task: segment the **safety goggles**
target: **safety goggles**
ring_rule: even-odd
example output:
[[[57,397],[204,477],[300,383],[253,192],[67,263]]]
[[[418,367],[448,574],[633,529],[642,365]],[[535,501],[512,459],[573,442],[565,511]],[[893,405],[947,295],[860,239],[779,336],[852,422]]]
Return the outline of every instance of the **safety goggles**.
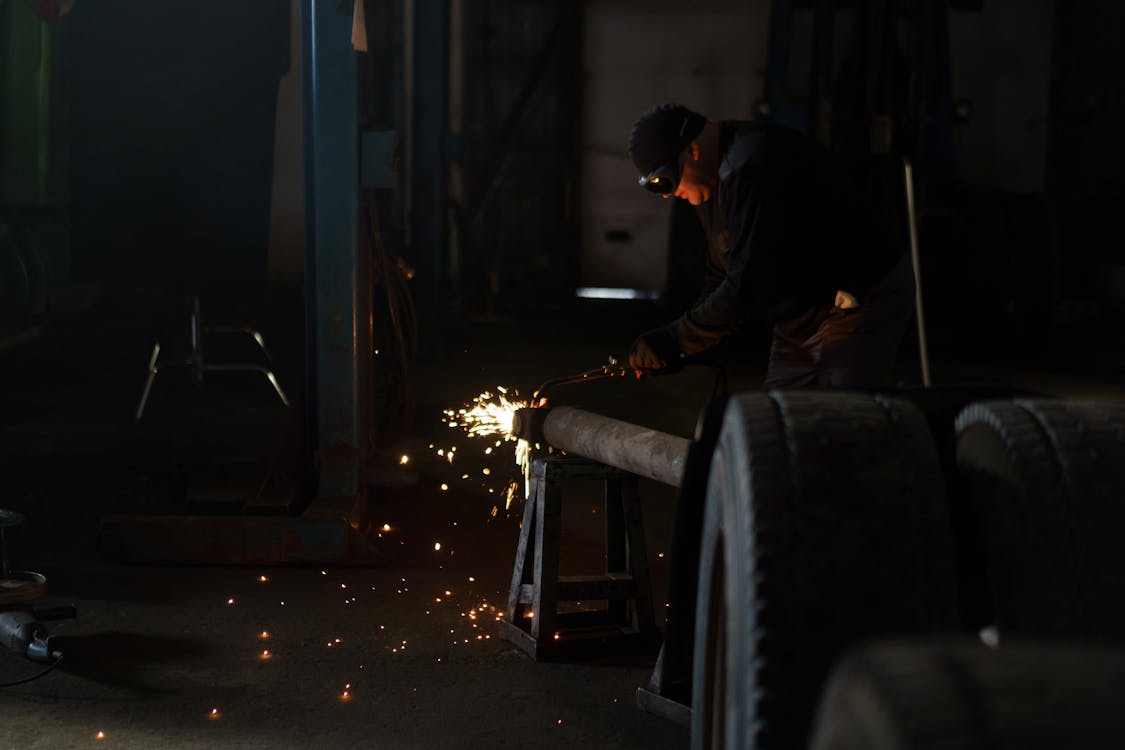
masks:
[[[639,178],[639,185],[652,193],[660,195],[669,195],[675,192],[681,179],[680,159],[678,155],[673,160],[659,167],[648,174]]]

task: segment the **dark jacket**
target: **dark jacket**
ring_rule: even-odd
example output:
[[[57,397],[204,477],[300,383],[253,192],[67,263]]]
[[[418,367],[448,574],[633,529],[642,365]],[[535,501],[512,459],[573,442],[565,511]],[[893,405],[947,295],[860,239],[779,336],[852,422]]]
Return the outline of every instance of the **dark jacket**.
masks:
[[[816,307],[833,304],[837,290],[845,290],[862,299],[862,292],[889,272],[903,252],[890,230],[895,220],[876,221],[862,191],[822,146],[800,133],[776,124],[741,122],[721,123],[719,183],[714,196],[697,210],[710,243],[705,290],[698,303],[670,327],[680,351],[689,356],[716,345],[722,338],[738,329],[749,315],[757,314],[775,323],[794,318]]]

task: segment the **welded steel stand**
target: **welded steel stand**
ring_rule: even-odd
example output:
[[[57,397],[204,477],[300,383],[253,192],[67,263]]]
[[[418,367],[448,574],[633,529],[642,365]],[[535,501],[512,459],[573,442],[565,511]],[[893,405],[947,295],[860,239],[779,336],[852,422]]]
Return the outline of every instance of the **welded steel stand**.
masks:
[[[530,493],[526,504],[506,612],[500,623],[500,635],[537,659],[564,658],[622,653],[626,649],[653,648],[660,639],[655,623],[636,475],[581,458],[551,456],[533,460]],[[603,576],[560,576],[559,565],[563,482],[575,479],[596,479],[605,481],[606,571]],[[605,600],[606,608],[559,612],[559,602],[585,603]]]
[[[353,4],[330,0],[303,0],[304,112],[306,232],[306,307],[308,318],[307,425],[317,470],[311,501],[300,516],[122,517],[102,521],[101,551],[114,560],[143,563],[379,565],[384,561],[367,532],[367,444],[371,415],[371,288],[370,249],[360,239],[359,203],[360,159],[358,58],[351,45]]]
[[[202,325],[199,296],[192,298],[192,309],[190,319],[190,332],[191,352],[188,357],[163,362],[160,358],[161,346],[159,340],[155,343],[148,366],[149,371],[135,415],[135,421],[141,421],[153,384],[158,373],[166,368],[186,366],[191,368],[195,385],[200,386],[207,371],[227,372],[258,372],[264,375],[284,405],[289,407],[289,401],[271,367],[252,363],[217,363],[206,361],[204,354],[204,337],[209,334],[244,334],[256,343],[267,363],[272,363],[272,358],[261,333],[250,325]]]

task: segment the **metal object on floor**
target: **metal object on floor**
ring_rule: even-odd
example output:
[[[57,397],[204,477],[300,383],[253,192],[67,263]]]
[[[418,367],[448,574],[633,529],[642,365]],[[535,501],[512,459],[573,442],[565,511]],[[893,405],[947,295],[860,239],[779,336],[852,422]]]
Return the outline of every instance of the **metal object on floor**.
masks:
[[[622,653],[627,648],[643,649],[654,647],[659,638],[654,619],[651,588],[636,476],[592,461],[570,457],[551,456],[532,461],[531,496],[526,504],[505,617],[500,621],[500,635],[537,659],[560,658]],[[596,479],[605,481],[606,571],[603,576],[560,576],[559,567],[563,482],[575,479]],[[607,601],[606,609],[561,612],[559,606],[563,602],[582,602]]]
[[[20,531],[24,522],[22,514],[0,509],[0,645],[35,661],[47,663],[61,659],[61,653],[54,647],[51,637],[40,621],[76,617],[73,606],[34,609],[30,603],[47,594],[47,578],[40,573],[13,569],[19,557]]]
[[[668,591],[664,622],[664,640],[648,683],[637,690],[636,699],[638,708],[685,726],[690,726],[693,659],[698,574],[700,561],[705,502],[713,456],[725,415],[728,399],[724,396],[709,403],[700,414],[686,461],[676,505],[672,539],[668,557]]]
[[[533,443],[544,443],[572,454],[582,456],[628,472],[673,486],[679,486],[690,443],[688,439],[571,407],[520,408],[515,414],[512,433]]]
[[[191,354],[186,357],[164,362],[160,361],[161,343],[156,341],[148,365],[148,376],[135,415],[135,421],[139,422],[142,418],[155,378],[159,371],[172,367],[191,367],[195,385],[201,385],[205,372],[247,372],[261,372],[273,387],[283,404],[288,407],[289,401],[272,369],[264,365],[249,363],[236,363],[216,364],[207,362],[204,357],[204,336],[210,334],[245,334],[255,342],[269,363],[272,358],[261,333],[249,325],[204,326],[201,320],[200,301],[197,295],[192,301],[190,325]]]

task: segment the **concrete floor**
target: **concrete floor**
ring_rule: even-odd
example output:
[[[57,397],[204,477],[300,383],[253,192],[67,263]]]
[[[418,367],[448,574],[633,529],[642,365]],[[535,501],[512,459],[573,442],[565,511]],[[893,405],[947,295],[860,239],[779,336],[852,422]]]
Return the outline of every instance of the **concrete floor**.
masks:
[[[452,346],[445,360],[419,365],[414,376],[418,403],[414,431],[386,453],[412,457],[407,471],[386,471],[383,477],[403,483],[377,491],[372,512],[393,528],[379,542],[390,564],[383,568],[147,567],[104,563],[96,548],[98,520],[109,513],[225,512],[226,507],[186,502],[215,492],[216,485],[252,494],[283,432],[287,415],[263,380],[210,374],[200,390],[193,390],[185,373],[161,373],[143,423],[131,424],[150,342],[145,328],[125,319],[93,319],[3,353],[8,380],[0,449],[4,458],[1,506],[26,514],[25,563],[49,576],[50,600],[75,604],[79,617],[49,625],[66,654],[61,667],[38,681],[0,690],[0,747],[237,748],[416,748],[488,746],[683,748],[687,730],[635,709],[634,690],[648,679],[653,654],[575,663],[540,664],[497,637],[495,617],[507,594],[523,502],[505,513],[502,492],[517,474],[509,444],[485,457],[485,446],[442,424],[442,409],[462,405],[486,388],[502,384],[530,389],[552,375],[598,365],[606,354],[596,342],[588,349],[490,343],[490,330],[509,330],[503,323],[483,326],[474,343]],[[563,563],[569,573],[593,572],[601,562],[595,486],[568,494]],[[663,604],[664,560],[674,495],[673,489],[647,483],[642,490],[658,601]],[[40,667],[1,651],[0,683],[34,674]],[[696,406],[663,415],[690,432]],[[595,391],[595,401],[619,401],[622,383]],[[674,403],[677,389],[667,382],[653,390],[660,399]],[[452,465],[435,450],[454,445],[461,451]]]
[[[372,512],[393,528],[379,542],[390,564],[381,568],[148,567],[109,565],[96,553],[97,520],[111,512],[216,512],[186,501],[217,484],[253,493],[285,428],[286,414],[263,381],[216,374],[194,391],[183,374],[161,374],[144,423],[131,423],[152,333],[127,315],[97,315],[0,354],[7,381],[1,439],[0,506],[27,514],[26,565],[48,575],[53,600],[75,603],[80,617],[51,625],[67,655],[58,670],[32,683],[0,690],[0,748],[299,748],[566,747],[678,749],[687,745],[687,730],[635,709],[634,690],[648,679],[652,655],[563,664],[538,664],[496,636],[495,615],[508,590],[522,504],[505,513],[501,493],[516,472],[507,446],[485,457],[484,446],[443,425],[441,413],[498,384],[529,390],[547,378],[597,366],[611,352],[622,353],[631,336],[657,313],[645,307],[608,326],[543,320],[534,325],[484,321],[449,341],[445,358],[419,363],[414,380],[418,404],[413,432],[385,452],[389,464],[408,454],[408,470],[382,472],[381,477],[401,482],[376,493]],[[710,373],[691,370],[677,377],[585,385],[559,394],[556,399],[687,436],[711,387]],[[938,365],[938,378],[1013,384],[1076,397],[1125,399],[1125,387],[1110,369],[1083,376],[1080,363],[1062,370]],[[570,573],[592,572],[601,562],[595,487],[579,487],[569,498],[564,523],[564,565]],[[646,482],[641,488],[658,611],[663,602],[674,491]],[[32,675],[39,667],[0,651],[0,683]],[[735,390],[760,383],[760,369],[750,362],[732,378]],[[435,450],[455,445],[460,449],[452,465]]]

